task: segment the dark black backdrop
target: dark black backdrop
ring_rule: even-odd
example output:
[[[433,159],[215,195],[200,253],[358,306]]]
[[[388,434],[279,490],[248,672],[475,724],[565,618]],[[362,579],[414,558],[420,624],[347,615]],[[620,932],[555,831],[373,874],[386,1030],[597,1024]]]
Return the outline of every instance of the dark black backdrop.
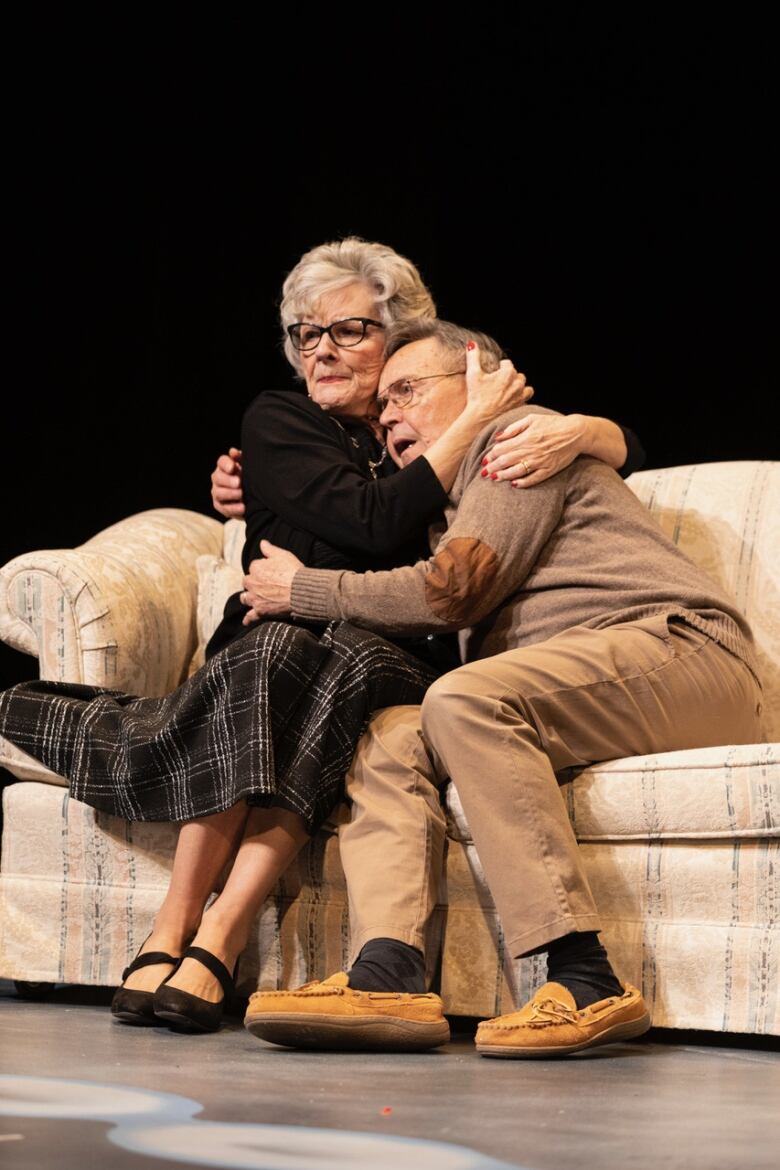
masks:
[[[441,315],[494,332],[549,405],[610,415],[638,429],[654,466],[706,460],[775,457],[777,445],[763,415],[769,395],[768,260],[772,168],[768,30],[747,21],[683,29],[650,9],[629,27],[612,17],[479,18],[461,27],[394,11],[381,43],[357,9],[340,9],[315,21],[299,13],[281,33],[231,20],[212,28],[91,27],[89,40],[70,25],[20,37],[11,118],[13,309],[2,441],[6,485],[0,563],[28,548],[72,546],[120,517],[161,504],[209,511],[208,477],[216,455],[238,439],[242,410],[258,390],[290,383],[278,344],[275,305],[282,277],[307,247],[351,232],[386,242],[415,259],[437,295]],[[0,684],[19,678],[33,666],[4,648],[0,656]]]

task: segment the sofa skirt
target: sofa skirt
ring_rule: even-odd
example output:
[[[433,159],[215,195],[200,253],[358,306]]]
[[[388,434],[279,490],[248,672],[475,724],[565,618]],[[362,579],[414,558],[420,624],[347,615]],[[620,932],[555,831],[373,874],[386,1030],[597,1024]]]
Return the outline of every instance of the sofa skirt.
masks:
[[[581,843],[586,869],[604,920],[604,939],[620,977],[642,987],[657,1026],[780,1035],[780,839],[737,840],[624,840]],[[147,934],[166,888],[176,841],[176,826],[164,823],[129,823],[72,800],[61,787],[24,781],[6,788],[0,895],[0,976],[19,980],[113,986]],[[239,969],[239,990],[290,987],[343,970],[349,954],[346,889],[335,834],[320,832],[300,856],[265,905]],[[544,981],[545,956],[511,962],[504,953],[501,927],[472,842],[452,838],[428,951],[434,960],[441,949],[440,988],[448,1014],[487,1017],[512,1008]]]

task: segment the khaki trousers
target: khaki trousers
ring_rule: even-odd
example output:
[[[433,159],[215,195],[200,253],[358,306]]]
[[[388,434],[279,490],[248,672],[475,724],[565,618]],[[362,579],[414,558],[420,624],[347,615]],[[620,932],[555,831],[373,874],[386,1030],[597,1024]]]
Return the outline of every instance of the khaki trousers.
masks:
[[[422,706],[389,708],[376,715],[361,743],[346,785],[353,816],[340,830],[340,848],[349,891],[354,953],[371,937],[393,937],[424,950],[425,928],[435,903],[446,829],[437,791],[450,777],[457,788],[513,957],[528,953],[573,930],[600,930],[600,923],[559,787],[567,772],[606,759],[722,744],[761,741],[760,687],[744,663],[705,635],[681,622],[656,617],[599,630],[577,627],[543,643],[468,664],[442,677],[430,688]]]

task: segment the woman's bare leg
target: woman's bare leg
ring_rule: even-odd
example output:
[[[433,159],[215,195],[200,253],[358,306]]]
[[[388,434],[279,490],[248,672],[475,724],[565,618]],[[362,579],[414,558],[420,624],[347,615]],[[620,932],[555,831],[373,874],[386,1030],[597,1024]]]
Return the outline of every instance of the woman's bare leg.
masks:
[[[224,889],[204,914],[193,943],[215,954],[232,973],[239,955],[247,944],[253,923],[263,903],[280,877],[309,838],[305,822],[298,814],[279,808],[254,808],[249,813],[235,860]],[[217,1002],[224,996],[220,984],[202,964],[187,958],[169,981],[169,985],[212,1002]]]
[[[180,956],[198,929],[206,904],[224,867],[236,853],[249,813],[249,805],[242,801],[225,811],[183,824],[179,834],[170,883],[165,899],[156,916],[152,933],[142,946],[141,952],[163,951],[174,956]],[[170,973],[171,965],[160,964],[143,968],[131,974],[124,985],[127,989],[154,991]]]

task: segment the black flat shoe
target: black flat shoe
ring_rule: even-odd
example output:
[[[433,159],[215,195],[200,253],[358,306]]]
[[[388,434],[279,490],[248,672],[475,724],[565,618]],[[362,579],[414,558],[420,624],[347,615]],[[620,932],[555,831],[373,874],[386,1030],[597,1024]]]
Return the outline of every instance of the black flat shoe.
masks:
[[[111,1005],[112,1015],[121,1022],[138,1025],[153,1025],[157,1023],[154,1011],[154,992],[128,989],[121,985],[115,993]],[[144,967],[164,963],[173,965],[175,972],[181,960],[164,952],[155,951],[142,954],[138,954],[123,972],[122,977],[123,984],[130,974]]]
[[[186,949],[181,959],[193,958],[202,963],[218,980],[224,992],[223,1000],[212,1002],[169,985],[167,979],[153,995],[153,1009],[155,1017],[167,1021],[182,1030],[204,1032],[216,1031],[220,1025],[224,1007],[234,995],[234,979],[223,963],[207,949],[195,946]]]

